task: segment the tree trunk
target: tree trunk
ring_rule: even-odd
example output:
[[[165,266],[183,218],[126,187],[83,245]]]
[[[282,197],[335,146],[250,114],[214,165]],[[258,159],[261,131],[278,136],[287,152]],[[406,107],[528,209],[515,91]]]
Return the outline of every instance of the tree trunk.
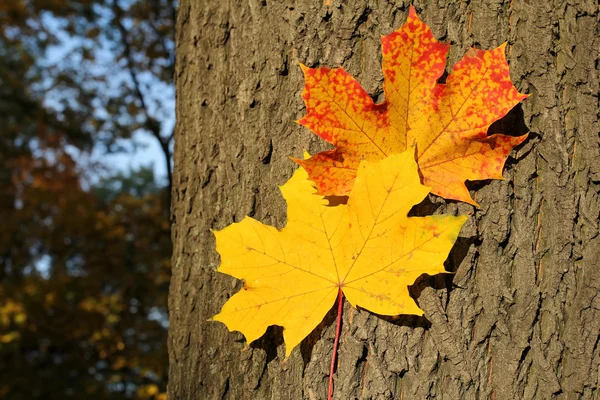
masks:
[[[600,166],[598,109],[600,31],[595,0],[546,1],[492,0],[414,1],[418,13],[439,39],[450,43],[449,68],[473,45],[489,50],[506,41],[513,83],[530,97],[495,129],[510,134],[522,133],[525,125],[531,132],[528,140],[511,155],[504,172],[506,180],[473,184],[479,208],[430,197],[439,212],[472,214],[446,267],[456,274],[421,280],[411,289],[426,318],[406,317],[384,319],[345,304],[335,388],[335,399],[549,399],[599,399],[600,351]],[[325,399],[335,328],[334,309],[285,363],[281,328],[270,328],[263,338],[247,347],[240,332],[230,333],[222,323],[207,322],[240,287],[240,281],[216,272],[219,261],[211,229],[219,229],[248,215],[280,228],[285,224],[285,205],[277,187],[286,181],[296,167],[287,156],[301,156],[303,147],[313,153],[327,148],[325,142],[294,122],[305,113],[301,95],[303,77],[299,65],[345,67],[378,102],[382,100],[380,37],[400,27],[407,16],[408,1],[316,1],[250,0],[237,2],[180,0],[177,28],[177,119],[173,189],[173,273],[170,296],[170,399]]]

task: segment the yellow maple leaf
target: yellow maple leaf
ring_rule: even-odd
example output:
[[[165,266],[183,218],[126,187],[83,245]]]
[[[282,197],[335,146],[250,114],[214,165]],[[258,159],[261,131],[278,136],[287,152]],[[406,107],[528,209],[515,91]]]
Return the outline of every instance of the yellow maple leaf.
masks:
[[[317,193],[305,170],[300,167],[281,189],[288,206],[288,223],[281,231],[248,217],[214,233],[221,259],[218,271],[245,281],[243,289],[228,300],[214,320],[221,321],[232,331],[241,331],[249,342],[259,339],[270,325],[282,325],[287,355],[319,324],[335,302],[340,290],[351,304],[382,315],[423,314],[409,294],[408,287],[422,274],[436,274],[444,272],[443,264],[466,218],[446,215],[407,218],[408,211],[429,193],[430,189],[420,184],[414,153],[412,149],[377,162],[362,162],[358,168],[357,178],[346,205],[329,207],[325,198]]]

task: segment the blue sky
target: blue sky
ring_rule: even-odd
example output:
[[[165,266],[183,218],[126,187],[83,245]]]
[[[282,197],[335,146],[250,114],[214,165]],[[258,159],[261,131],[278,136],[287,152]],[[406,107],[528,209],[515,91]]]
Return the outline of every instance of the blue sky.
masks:
[[[165,182],[167,178],[167,172],[163,154],[157,140],[148,134],[139,133],[134,136],[134,140],[140,145],[135,149],[131,146],[132,149],[130,153],[124,153],[106,154],[101,146],[97,146],[92,154],[92,160],[97,161],[106,166],[109,171],[127,171],[133,168],[152,165],[157,178],[161,182]]]
[[[98,92],[110,96],[118,96],[120,84],[132,85],[131,78],[128,71],[114,59],[114,43],[102,36],[99,41],[89,41],[88,45],[92,47],[95,55],[95,62],[91,64],[81,60],[74,50],[86,43],[81,38],[72,36],[65,32],[59,19],[54,18],[50,13],[43,17],[44,28],[51,30],[60,40],[60,44],[49,48],[45,58],[39,64],[48,70],[52,70],[53,66],[70,65],[86,76],[110,76],[109,82]],[[167,172],[163,154],[157,139],[148,132],[139,130],[132,133],[132,139],[119,140],[118,144],[124,151],[111,153],[99,142],[89,154],[84,154],[71,147],[68,151],[79,163],[80,167],[87,171],[88,178],[92,183],[102,176],[125,171],[142,166],[152,166],[158,181],[167,184]],[[137,75],[149,114],[161,123],[162,135],[167,136],[172,132],[175,122],[175,98],[174,87],[159,80],[149,72],[140,71]],[[58,89],[46,91],[45,102],[46,106],[58,109],[62,107],[59,103],[73,94]],[[104,23],[108,25],[111,14],[106,14]],[[95,112],[101,114],[105,112],[100,105]],[[88,168],[99,164],[101,168]],[[130,21],[122,21],[127,25]]]

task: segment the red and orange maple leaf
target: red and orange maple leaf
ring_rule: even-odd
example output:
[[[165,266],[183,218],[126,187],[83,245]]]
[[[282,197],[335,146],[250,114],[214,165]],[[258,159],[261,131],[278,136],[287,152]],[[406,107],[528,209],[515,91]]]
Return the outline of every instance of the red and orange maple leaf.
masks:
[[[472,49],[455,65],[445,84],[436,82],[444,72],[449,45],[437,42],[428,26],[419,20],[412,5],[404,27],[382,38],[385,103],[376,104],[356,80],[342,68],[310,68],[302,66],[305,77],[305,87],[302,95],[308,113],[299,122],[327,141],[335,145],[335,149],[319,153],[307,160],[293,159],[304,167],[322,195],[348,195],[356,177],[356,172],[361,160],[375,161],[415,146],[423,184],[432,187],[432,193],[445,198],[458,200],[476,205],[465,185],[465,180],[502,179],[502,169],[510,151],[528,136],[513,137],[499,134],[487,136],[488,127],[528,96],[518,92],[511,82],[505,55],[505,44],[489,51]]]

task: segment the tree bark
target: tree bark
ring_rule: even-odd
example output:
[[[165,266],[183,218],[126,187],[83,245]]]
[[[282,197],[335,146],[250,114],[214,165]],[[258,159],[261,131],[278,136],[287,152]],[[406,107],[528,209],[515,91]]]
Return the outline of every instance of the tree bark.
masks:
[[[472,215],[447,263],[452,275],[418,280],[411,290],[426,317],[383,318],[345,305],[334,393],[336,399],[550,399],[597,399],[600,395],[600,195],[599,106],[600,30],[596,1],[439,0],[414,2],[420,17],[431,27],[436,38],[451,43],[448,69],[473,45],[489,50],[506,41],[513,82],[520,91],[532,95],[493,129],[516,135],[529,128],[530,138],[513,153],[504,170],[505,180],[471,185],[481,209],[432,197],[425,209]],[[180,0],[177,28],[177,118],[173,188],[173,271],[170,295],[170,399],[325,399],[335,328],[334,309],[285,363],[281,328],[270,328],[263,338],[247,347],[240,332],[230,333],[222,323],[207,322],[240,287],[240,281],[216,272],[219,261],[211,229],[219,229],[248,215],[280,228],[285,224],[285,205],[277,187],[286,181],[296,167],[287,156],[301,156],[303,147],[313,153],[328,148],[324,141],[294,122],[305,113],[301,95],[304,80],[299,65],[345,67],[377,101],[383,101],[380,38],[401,26],[407,15],[408,1],[314,1],[250,0],[237,2]]]

